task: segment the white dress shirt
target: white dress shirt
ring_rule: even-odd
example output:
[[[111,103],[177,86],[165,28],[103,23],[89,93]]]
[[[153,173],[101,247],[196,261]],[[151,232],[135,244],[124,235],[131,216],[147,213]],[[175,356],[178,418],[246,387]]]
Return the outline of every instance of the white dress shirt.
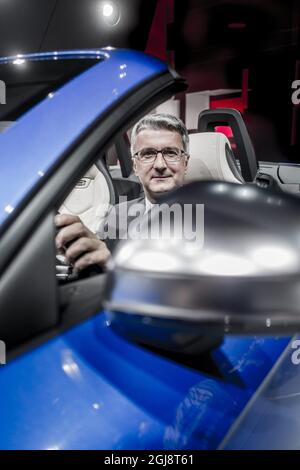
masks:
[[[150,202],[147,198],[146,196],[145,198],[145,211],[144,215],[145,214],[151,210],[153,208],[155,204]]]

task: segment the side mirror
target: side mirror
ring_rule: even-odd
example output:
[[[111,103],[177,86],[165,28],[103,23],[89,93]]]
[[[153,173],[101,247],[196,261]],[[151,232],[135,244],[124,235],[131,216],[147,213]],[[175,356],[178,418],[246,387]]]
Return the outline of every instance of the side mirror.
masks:
[[[146,238],[130,239],[120,243],[114,255],[109,269],[106,305],[109,321],[118,331],[140,342],[171,350],[193,353],[215,346],[225,334],[291,334],[300,330],[300,200],[297,196],[260,188],[254,185],[243,185],[221,182],[196,182],[184,186],[170,194],[151,216],[151,223],[159,224],[172,204],[179,204],[183,211],[190,204],[195,210],[196,204],[204,204],[204,244],[200,243],[201,237],[197,240],[179,239],[161,236],[157,239]],[[174,226],[178,230],[178,223],[186,223],[186,219],[180,222],[175,217]],[[193,217],[193,229],[201,230]]]

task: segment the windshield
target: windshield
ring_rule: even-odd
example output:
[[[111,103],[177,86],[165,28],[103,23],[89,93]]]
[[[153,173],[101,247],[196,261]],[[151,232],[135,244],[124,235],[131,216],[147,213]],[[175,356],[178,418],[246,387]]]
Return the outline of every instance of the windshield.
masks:
[[[88,69],[99,61],[99,56],[86,57],[74,56],[60,58],[59,55],[54,56],[29,59],[21,58],[0,63],[0,79],[5,85],[5,97],[4,104],[0,104],[0,133],[8,127],[29,109],[74,77]]]

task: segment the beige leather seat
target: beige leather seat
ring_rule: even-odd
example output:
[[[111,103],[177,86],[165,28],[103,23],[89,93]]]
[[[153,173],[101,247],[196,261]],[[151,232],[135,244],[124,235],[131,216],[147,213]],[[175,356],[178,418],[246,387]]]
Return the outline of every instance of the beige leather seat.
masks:
[[[61,213],[73,214],[79,216],[82,221],[91,231],[96,232],[106,214],[111,202],[109,187],[106,178],[98,168],[94,164],[87,173],[80,179],[75,187],[64,202],[59,211]]]
[[[215,132],[204,132],[200,133],[190,134],[190,158],[187,170],[186,181],[205,180],[217,180],[231,182],[240,184],[245,183],[238,167],[228,139],[224,134]]]

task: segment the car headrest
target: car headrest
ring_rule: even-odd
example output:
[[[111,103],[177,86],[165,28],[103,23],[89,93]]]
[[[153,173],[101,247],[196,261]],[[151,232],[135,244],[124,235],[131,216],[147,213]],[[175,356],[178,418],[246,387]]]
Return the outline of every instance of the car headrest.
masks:
[[[107,212],[110,202],[110,193],[108,184],[105,177],[96,165],[93,165],[84,176],[80,179],[59,210],[60,213],[65,213],[79,216],[82,221],[91,231],[96,232]]]
[[[188,165],[186,177],[186,181],[205,180],[218,180],[242,184],[244,181],[236,162],[228,139],[224,134],[215,132],[205,132],[201,133],[189,134],[190,142],[190,159]]]

